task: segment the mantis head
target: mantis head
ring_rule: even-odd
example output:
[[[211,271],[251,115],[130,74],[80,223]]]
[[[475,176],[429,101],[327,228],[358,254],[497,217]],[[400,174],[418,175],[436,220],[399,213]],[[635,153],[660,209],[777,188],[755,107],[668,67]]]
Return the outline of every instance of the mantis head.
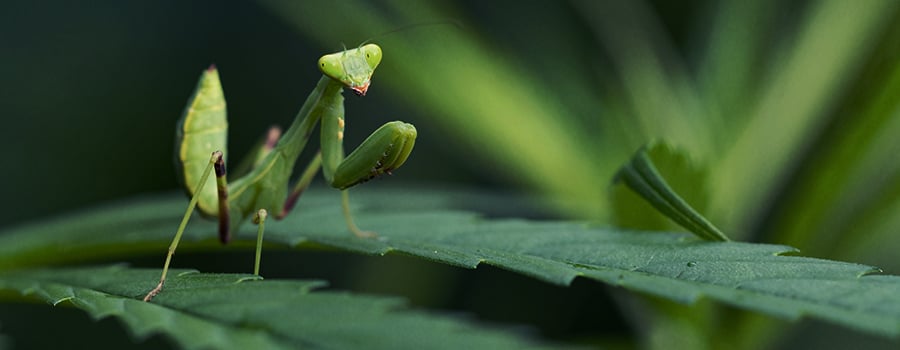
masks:
[[[375,44],[367,44],[360,47],[322,56],[319,60],[319,68],[325,75],[341,83],[348,88],[354,91],[357,95],[364,96],[370,84],[370,81],[375,69],[380,62],[382,57],[382,52],[379,46]]]

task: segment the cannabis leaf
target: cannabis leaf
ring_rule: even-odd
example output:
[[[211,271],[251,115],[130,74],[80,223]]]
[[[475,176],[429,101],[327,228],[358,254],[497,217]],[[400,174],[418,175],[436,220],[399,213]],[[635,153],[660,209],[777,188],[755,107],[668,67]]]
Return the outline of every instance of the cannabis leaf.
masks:
[[[362,189],[353,193],[359,225],[379,233],[379,239],[359,239],[346,232],[337,194],[319,190],[310,191],[293,214],[284,220],[267,224],[266,241],[292,247],[324,246],[366,254],[381,255],[394,252],[472,269],[483,263],[514,271],[554,284],[567,285],[576,277],[584,277],[686,303],[706,297],[743,308],[790,319],[806,316],[827,320],[872,333],[896,337],[900,332],[900,276],[871,275],[877,268],[857,264],[785,255],[796,251],[787,246],[730,242],[711,242],[699,240],[689,234],[657,232],[638,232],[590,226],[586,223],[535,221],[517,219],[487,220],[474,213],[451,209],[456,201],[473,200],[459,193],[411,188],[399,189]],[[3,268],[34,266],[119,254],[118,248],[163,253],[186,201],[179,197],[166,196],[142,199],[79,214],[47,223],[21,227],[0,235],[0,255]],[[215,225],[195,219],[187,231],[183,246],[214,249]],[[238,240],[251,241],[256,237],[252,227],[246,227],[237,236]],[[148,290],[155,282],[155,275],[143,280]]]
[[[158,277],[159,271],[112,266],[95,268],[25,270],[12,273],[0,273],[0,289],[13,289],[56,305],[69,304],[84,310],[97,319],[113,316],[121,319],[137,338],[144,338],[157,332],[167,334],[184,348],[249,349],[285,349],[308,348],[345,349],[447,348],[536,348],[540,347],[520,334],[505,332],[451,318],[408,309],[401,299],[314,290],[325,284],[318,281],[263,280],[253,275],[225,274],[202,274],[195,271],[174,271],[163,292],[151,304],[139,300],[154,278]]]

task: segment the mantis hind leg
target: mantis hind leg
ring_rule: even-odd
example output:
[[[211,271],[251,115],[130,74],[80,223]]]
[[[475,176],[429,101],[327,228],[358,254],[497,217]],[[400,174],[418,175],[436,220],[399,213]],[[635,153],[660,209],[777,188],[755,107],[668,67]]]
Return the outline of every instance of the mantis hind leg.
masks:
[[[259,209],[257,213],[253,218],[253,222],[258,225],[257,242],[255,257],[254,270],[254,274],[258,276],[259,272],[261,256],[261,251],[263,239],[265,228],[265,224],[267,216],[267,211],[264,209]]]
[[[224,162],[220,156],[214,166],[216,177],[217,191],[219,206],[218,220],[219,222],[219,233],[220,241],[224,244],[228,243],[231,237],[230,230],[230,210],[228,200],[228,190]],[[250,164],[254,167],[273,150],[275,145],[280,137],[281,131],[279,127],[271,127],[263,142],[243,161]],[[265,229],[265,224],[268,214],[267,209],[261,208],[256,213],[253,218],[253,222],[258,225],[257,241],[254,264],[254,274],[258,276],[259,274],[261,256],[262,242]]]
[[[198,200],[200,196],[196,195],[192,198],[177,230],[172,242],[169,247],[160,280],[157,286],[144,297],[143,301],[147,302],[160,293],[164,285],[171,260],[179,243],[183,233],[193,211],[196,207]],[[212,169],[220,167],[224,168],[223,156],[221,151],[214,151],[211,156],[210,161],[200,178],[200,182],[197,187],[197,193],[200,193],[207,180]]]
[[[220,153],[218,159],[214,164],[216,179],[218,203],[219,239],[222,244],[226,244],[231,240],[230,227],[230,213],[228,201],[228,195],[227,184],[224,161]]]

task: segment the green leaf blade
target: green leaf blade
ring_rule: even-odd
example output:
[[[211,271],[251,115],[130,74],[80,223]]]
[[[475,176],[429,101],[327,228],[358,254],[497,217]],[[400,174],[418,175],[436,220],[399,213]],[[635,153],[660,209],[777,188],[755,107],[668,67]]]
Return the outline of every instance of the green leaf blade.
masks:
[[[42,270],[25,270],[0,274],[0,289],[17,290],[55,304],[64,301],[86,311],[95,319],[113,316],[122,320],[139,340],[157,333],[166,334],[184,348],[255,349],[327,348],[331,349],[460,348],[539,348],[543,346],[517,334],[482,326],[476,327],[457,318],[436,315],[408,309],[405,301],[399,299],[314,290],[324,284],[318,281],[266,281],[250,275],[224,274],[202,274],[195,271],[173,270],[164,290],[150,303],[141,301],[139,297],[153,286],[158,270],[112,267]]]
[[[641,232],[590,226],[584,223],[480,218],[473,214],[447,209],[449,200],[435,200],[412,208],[398,202],[396,211],[385,198],[418,196],[432,198],[449,197],[448,193],[423,190],[354,190],[353,210],[360,227],[378,232],[378,239],[360,239],[347,232],[341,214],[339,194],[312,188],[294,213],[283,220],[267,223],[267,243],[289,247],[323,247],[374,255],[403,254],[472,269],[483,263],[519,273],[558,285],[568,285],[578,276],[685,303],[707,298],[750,310],[793,320],[802,317],[815,317],[884,336],[897,337],[900,332],[900,293],[894,293],[900,286],[900,277],[871,275],[875,268],[864,265],[784,255],[795,252],[794,248],[779,245],[702,241],[687,233]],[[104,208],[46,225],[19,228],[0,236],[0,247],[19,244],[35,251],[24,255],[17,249],[3,250],[0,255],[9,266],[19,266],[19,258],[35,265],[44,259],[37,252],[45,249],[49,263],[60,260],[54,247],[72,244],[81,246],[77,260],[91,255],[108,256],[108,247],[118,246],[139,247],[162,254],[184,204],[183,198],[162,197],[157,199]],[[206,250],[221,249],[215,241],[215,224],[195,219],[189,226],[181,247]],[[128,235],[88,232],[66,232],[53,225],[65,225],[68,219],[76,228],[81,217],[104,217],[115,221],[117,226],[137,233]],[[236,244],[252,249],[256,231],[248,227],[236,235]],[[148,276],[128,295],[137,298],[151,288],[158,276]],[[133,223],[119,217],[134,211],[143,212]],[[164,301],[167,293],[178,295],[177,286],[172,285],[159,298]],[[842,286],[845,294],[835,294],[831,286]],[[258,282],[247,281],[236,285],[249,288]],[[847,298],[854,293],[870,296],[866,298]]]
[[[66,280],[75,280],[89,283],[97,278],[80,279],[86,275],[61,270],[56,272],[29,272],[30,276],[24,273],[0,275],[0,288],[18,290],[27,295],[31,294],[38,298],[55,305],[65,302],[85,311],[93,318],[97,320],[112,316],[120,319],[126,325],[136,339],[144,339],[156,333],[164,333],[176,340],[178,344],[187,349],[256,347],[278,349],[290,349],[289,345],[257,331],[233,329],[223,329],[218,325],[189,314],[173,315],[171,311],[159,304],[145,303],[140,300],[119,297],[88,287],[80,287],[66,282]],[[105,274],[122,283],[122,267],[84,270],[87,274]],[[155,271],[144,271],[138,274],[143,281],[155,274]],[[126,282],[122,286],[130,293],[134,293],[133,284]],[[53,277],[60,277],[61,282],[52,281]]]

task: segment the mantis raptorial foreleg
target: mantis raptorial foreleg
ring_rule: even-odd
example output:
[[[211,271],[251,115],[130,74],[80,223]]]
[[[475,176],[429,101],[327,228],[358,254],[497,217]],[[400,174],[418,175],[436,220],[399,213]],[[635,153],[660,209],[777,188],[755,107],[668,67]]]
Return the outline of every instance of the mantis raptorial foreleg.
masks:
[[[342,90],[345,86],[359,95],[365,95],[370,84],[371,76],[381,59],[382,51],[377,45],[370,44],[324,56],[319,60],[319,66],[324,75],[304,103],[292,124],[279,139],[279,129],[272,129],[263,143],[244,164],[251,164],[246,174],[231,183],[226,182],[224,162],[227,127],[224,97],[215,67],[211,67],[203,74],[178,126],[177,133],[179,165],[182,169],[184,185],[192,200],[170,247],[159,284],[143,300],[148,301],[162,290],[170,261],[195,205],[204,216],[218,218],[220,239],[225,244],[230,238],[230,232],[253,215],[253,222],[258,223],[257,246],[254,273],[259,273],[260,251],[266,218],[271,211],[278,220],[287,214],[320,168],[329,184],[342,191],[342,206],[349,230],[361,238],[375,235],[361,230],[354,224],[350,209],[347,188],[399,168],[411,153],[416,136],[416,129],[410,124],[397,121],[386,123],[372,134],[348,156],[344,157],[343,146],[344,114]],[[288,192],[288,185],[294,165],[315,127],[321,119],[321,151],[315,156],[292,189]],[[211,168],[216,170],[216,186],[207,185]],[[212,153],[214,158],[207,164],[197,161]]]

